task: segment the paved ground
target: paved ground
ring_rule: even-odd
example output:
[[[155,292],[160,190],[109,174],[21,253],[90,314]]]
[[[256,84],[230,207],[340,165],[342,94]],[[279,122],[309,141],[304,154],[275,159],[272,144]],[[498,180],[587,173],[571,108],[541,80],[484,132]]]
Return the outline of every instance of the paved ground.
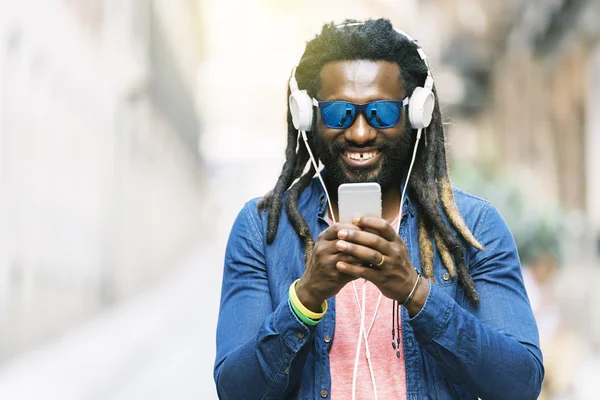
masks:
[[[215,351],[215,332],[222,272],[222,260],[225,243],[232,221],[243,203],[253,192],[246,183],[241,189],[224,185],[224,179],[236,182],[231,175],[235,172],[213,171],[205,210],[207,225],[206,235],[190,253],[183,256],[180,265],[174,266],[172,274],[137,297],[104,312],[46,345],[0,367],[0,400],[59,400],[204,399],[216,399],[212,373]]]
[[[205,204],[206,233],[191,252],[183,256],[180,265],[174,266],[172,274],[140,295],[94,317],[85,324],[70,331],[39,349],[30,352],[0,367],[0,400],[112,400],[217,399],[212,374],[215,352],[215,333],[222,273],[222,262],[225,244],[232,222],[245,201],[266,191],[274,182],[277,172],[268,161],[263,164],[218,166],[208,166],[207,197]]]
[[[69,332],[60,339],[5,366],[0,372],[0,398],[14,400],[59,399],[63,400],[188,399],[216,399],[212,377],[212,365],[214,358],[214,329],[217,313],[221,274],[220,267],[222,252],[219,246],[211,246],[201,246],[183,262],[169,279],[128,303],[106,312],[81,327]]]

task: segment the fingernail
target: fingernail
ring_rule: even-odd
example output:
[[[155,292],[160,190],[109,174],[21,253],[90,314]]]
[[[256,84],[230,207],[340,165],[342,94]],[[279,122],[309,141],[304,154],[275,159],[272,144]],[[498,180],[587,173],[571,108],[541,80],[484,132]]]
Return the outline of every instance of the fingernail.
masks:
[[[336,247],[341,250],[342,250],[346,249],[347,245],[346,243],[342,241],[339,241],[336,243]]]
[[[338,237],[341,239],[345,239],[348,235],[348,231],[346,230],[340,230],[338,233]]]
[[[352,219],[352,223],[356,225],[357,224],[360,222],[360,218],[358,217]]]

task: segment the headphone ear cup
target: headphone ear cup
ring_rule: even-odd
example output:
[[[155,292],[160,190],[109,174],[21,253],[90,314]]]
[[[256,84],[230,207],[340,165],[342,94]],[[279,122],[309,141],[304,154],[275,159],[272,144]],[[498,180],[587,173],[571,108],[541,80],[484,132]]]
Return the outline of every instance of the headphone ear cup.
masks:
[[[302,131],[310,131],[312,127],[313,112],[312,101],[306,90],[293,90],[290,95],[289,100],[289,107],[295,129]]]
[[[435,98],[433,93],[431,90],[421,87],[417,87],[413,92],[409,101],[409,119],[413,129],[420,129],[428,127],[431,121],[435,102]]]

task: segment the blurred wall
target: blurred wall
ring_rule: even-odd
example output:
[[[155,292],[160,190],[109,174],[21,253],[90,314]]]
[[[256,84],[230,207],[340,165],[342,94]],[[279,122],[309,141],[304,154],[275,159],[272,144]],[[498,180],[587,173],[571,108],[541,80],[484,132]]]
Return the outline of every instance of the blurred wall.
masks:
[[[556,232],[540,232],[557,236],[559,246],[547,250],[561,255],[561,264],[551,292],[561,313],[566,331],[573,331],[598,348],[600,333],[600,295],[594,286],[600,276],[600,163],[595,153],[600,145],[600,54],[600,27],[597,22],[600,15],[600,2],[593,0],[522,0],[490,3],[480,0],[437,0],[443,12],[439,21],[449,27],[442,44],[442,61],[447,75],[457,75],[457,96],[447,97],[447,91],[440,90],[441,101],[446,100],[450,157],[454,161],[467,161],[499,171],[508,182],[522,192],[527,221],[534,222],[558,211],[559,227]],[[577,290],[565,289],[576,284]],[[501,210],[505,215],[513,210]]]
[[[585,150],[588,173],[586,183],[588,189],[587,198],[587,203],[589,207],[589,218],[588,222],[590,227],[589,234],[591,240],[585,241],[595,255],[595,262],[596,276],[600,276],[600,240],[600,158],[597,153],[600,148],[600,40],[592,52],[587,74],[589,85],[586,91],[587,98],[586,119],[586,127],[588,134],[586,138]],[[600,349],[600,313],[598,309],[590,312],[591,320],[589,326],[590,335],[595,344],[597,349]],[[592,297],[596,304],[600,304],[600,294],[599,290],[594,290]]]
[[[64,330],[107,305],[128,297],[146,284],[160,278],[201,233],[202,175],[197,148],[199,128],[193,86],[201,45],[196,26],[196,1],[109,0],[84,2],[65,0],[27,0],[0,4],[0,204],[0,327],[0,362]]]
[[[597,55],[600,33],[596,19],[600,14],[600,2],[589,0],[566,1],[558,0],[549,2],[540,0],[486,3],[480,0],[437,0],[439,6],[447,8],[440,22],[445,21],[450,28],[444,40],[442,60],[447,68],[458,76],[461,95],[450,99],[448,114],[456,123],[449,125],[450,149],[454,160],[467,158],[482,165],[491,165],[504,170],[526,195],[528,202],[536,212],[559,205],[565,217],[564,238],[569,242],[566,247],[568,259],[579,258],[587,262],[598,257],[597,243],[599,230],[600,196],[596,177],[600,169],[592,150],[600,134],[597,119],[598,64]],[[441,91],[442,102],[445,94]]]
[[[593,227],[595,236],[595,249],[596,253],[600,259],[600,158],[597,153],[600,148],[600,40],[598,40],[590,50],[590,57],[586,73],[588,85],[585,90],[586,99],[585,122],[586,129],[588,133],[585,144],[585,151],[588,173],[586,177],[586,185],[588,189],[587,196],[587,203],[589,207],[589,211],[590,221]]]

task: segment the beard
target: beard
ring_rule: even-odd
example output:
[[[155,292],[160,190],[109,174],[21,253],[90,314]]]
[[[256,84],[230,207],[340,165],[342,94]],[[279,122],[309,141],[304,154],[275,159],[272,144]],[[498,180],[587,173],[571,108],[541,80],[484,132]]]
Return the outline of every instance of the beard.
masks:
[[[404,173],[407,169],[411,154],[411,141],[410,129],[406,129],[403,134],[391,141],[387,140],[379,142],[375,140],[362,146],[363,147],[375,147],[380,154],[379,160],[371,166],[359,167],[350,166],[343,161],[343,154],[351,144],[344,140],[343,136],[328,148],[323,139],[322,133],[317,131],[314,137],[314,146],[317,158],[321,160],[327,171],[326,178],[329,184],[336,188],[344,183],[378,182],[384,192],[393,184],[400,184]],[[354,148],[360,147],[353,144]]]

